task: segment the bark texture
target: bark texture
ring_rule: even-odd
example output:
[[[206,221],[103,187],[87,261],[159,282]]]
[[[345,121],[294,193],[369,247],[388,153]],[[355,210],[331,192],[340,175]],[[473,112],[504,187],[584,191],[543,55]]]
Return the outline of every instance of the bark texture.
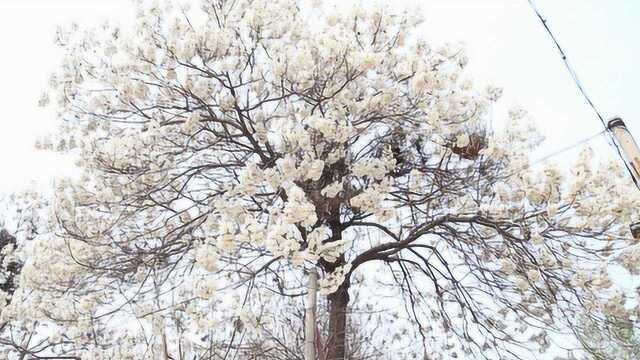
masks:
[[[346,351],[346,341],[347,313],[349,300],[348,289],[348,282],[346,281],[336,292],[331,294],[328,296],[329,306],[329,333],[327,343],[326,360],[341,360],[345,359]]]

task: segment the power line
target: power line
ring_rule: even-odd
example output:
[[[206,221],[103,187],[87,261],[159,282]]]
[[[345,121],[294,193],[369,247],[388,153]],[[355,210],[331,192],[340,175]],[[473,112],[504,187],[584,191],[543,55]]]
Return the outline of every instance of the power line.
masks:
[[[604,118],[598,110],[583,87],[576,73],[570,63],[566,54],[555,36],[552,32],[547,23],[547,21],[541,14],[535,5],[533,0],[527,0],[546,31],[554,43],[560,54],[564,64],[581,93],[587,102],[593,110],[602,124],[605,129],[607,128]]]
[[[609,142],[615,149],[618,155],[624,164],[632,179],[637,188],[640,190],[640,185],[624,158],[621,150],[609,130],[604,118],[591,99],[584,88],[571,64],[570,63],[566,54],[548,25],[546,20],[542,15],[535,5],[534,0],[527,0],[546,31],[554,43],[560,54],[564,64],[571,76],[574,82],[585,99],[594,112],[604,128],[604,132],[608,133]]]
[[[557,150],[552,153],[546,155],[520,168],[509,173],[509,174],[504,177],[508,178],[520,173],[521,172],[528,169],[537,164],[545,161],[560,154],[564,153],[586,143],[587,143],[598,137],[606,132],[608,130],[602,130],[597,133],[592,135],[577,142]]]
[[[589,142],[594,139],[606,132],[606,130],[603,130],[593,135],[579,141],[573,144],[560,149],[554,152],[536,160],[532,162],[530,166],[543,162],[553,157],[565,152],[573,149],[579,146]]]

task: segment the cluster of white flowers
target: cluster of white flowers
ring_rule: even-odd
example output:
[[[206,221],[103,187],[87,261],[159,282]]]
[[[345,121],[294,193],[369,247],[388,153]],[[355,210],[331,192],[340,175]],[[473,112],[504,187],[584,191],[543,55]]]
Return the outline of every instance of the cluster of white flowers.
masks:
[[[325,165],[323,160],[313,160],[309,162],[308,163],[308,170],[306,173],[306,178],[310,180],[315,181],[319,180],[323,172],[324,168]]]
[[[290,224],[299,224],[306,227],[309,227],[313,225],[317,222],[317,218],[315,206],[310,202],[307,199],[305,192],[299,186],[291,185],[286,192],[288,198],[285,206],[283,210],[284,221]]]
[[[387,221],[393,217],[394,213],[393,209],[390,205],[386,203],[386,198],[390,188],[390,183],[387,179],[366,188],[362,192],[350,199],[350,204],[353,208],[363,212],[373,213],[379,221],[383,222]]]
[[[194,295],[202,299],[210,299],[215,293],[217,289],[217,283],[215,279],[210,277],[206,277],[198,281],[194,284]]]
[[[501,270],[508,275],[512,275],[516,273],[516,266],[512,260],[508,259],[503,259],[501,262]]]
[[[189,116],[184,122],[181,127],[183,132],[187,134],[191,134],[195,132],[195,131],[198,127],[200,120],[200,115],[196,113],[194,113],[189,115]]]
[[[333,198],[339,194],[343,189],[343,184],[340,182],[337,182],[330,184],[325,187],[321,190],[321,194],[326,197],[329,198]]]
[[[304,120],[304,123],[321,134],[326,141],[332,142],[340,144],[344,143],[354,134],[354,128],[347,123],[324,117],[312,116]]]
[[[301,245],[299,239],[299,233],[290,225],[281,223],[277,223],[270,226],[267,233],[265,244],[266,248],[275,256],[290,256],[294,253],[300,250]]]
[[[206,270],[212,272],[216,270],[218,266],[218,260],[219,256],[213,247],[209,246],[206,244],[202,244],[195,249],[194,257],[197,264]]]
[[[470,138],[468,134],[462,133],[464,134],[461,134],[457,135],[456,140],[456,146],[462,148],[467,147],[470,143],[471,142]]]
[[[339,267],[325,277],[319,280],[320,293],[325,295],[333,293],[340,287],[344,281],[346,274],[351,270],[351,266],[352,265],[349,264]]]
[[[376,180],[380,180],[384,179],[391,170],[395,168],[395,159],[389,157],[380,159],[378,158],[372,158],[357,162],[352,166],[352,172],[354,176],[361,177],[368,177],[372,178]]]

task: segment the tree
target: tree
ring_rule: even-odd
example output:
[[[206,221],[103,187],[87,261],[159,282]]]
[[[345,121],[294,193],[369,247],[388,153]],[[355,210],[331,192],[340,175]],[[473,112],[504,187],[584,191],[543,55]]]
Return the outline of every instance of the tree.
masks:
[[[599,323],[588,317],[582,317],[576,327],[576,332],[581,343],[586,352],[592,358],[596,360],[630,360],[640,358],[640,339],[636,332],[638,325],[632,321],[624,319],[621,320],[611,316]]]
[[[20,271],[21,265],[14,259],[9,259],[10,254],[12,253],[16,246],[16,240],[6,229],[0,229],[0,264],[2,264],[2,278],[0,278],[0,290],[2,295],[0,299],[4,299],[12,295],[15,290],[16,285],[15,282],[16,278]]]
[[[0,198],[0,356],[7,359],[11,353],[22,359],[27,357],[37,359],[41,353],[48,352],[49,348],[56,345],[56,343],[34,339],[34,325],[15,311],[26,311],[22,306],[14,306],[19,303],[19,297],[14,302],[14,295],[19,290],[21,273],[24,264],[21,258],[21,252],[26,243],[34,239],[37,234],[39,218],[39,204],[32,199],[40,197],[37,193],[28,191]]]
[[[553,165],[533,171],[528,155],[542,141],[523,110],[513,110],[503,130],[490,130],[488,111],[502,92],[493,86],[479,91],[463,72],[468,60],[463,49],[452,46],[432,47],[415,31],[419,19],[387,9],[357,9],[347,13],[324,13],[287,0],[206,0],[198,10],[164,3],[140,7],[137,24],[132,30],[105,25],[89,31],[75,27],[58,33],[58,41],[67,54],[61,72],[52,79],[52,95],[65,122],[57,136],[42,145],[76,157],[80,176],[57,183],[49,235],[36,242],[23,271],[20,300],[10,306],[30,308],[27,316],[51,327],[48,338],[69,340],[54,351],[95,359],[132,358],[199,359],[236,358],[302,358],[302,303],[306,284],[304,269],[318,269],[325,310],[318,315],[329,323],[321,342],[323,359],[344,359],[349,351],[346,329],[352,324],[380,321],[387,335],[369,339],[372,348],[397,352],[375,356],[435,359],[467,355],[495,359],[529,358],[550,347],[550,336],[570,330],[567,321],[587,308],[594,320],[613,308],[620,318],[632,314],[602,266],[617,261],[634,270],[628,223],[636,217],[640,199],[619,167],[609,163],[596,164],[585,152],[567,174]],[[400,305],[404,312],[389,311]]]

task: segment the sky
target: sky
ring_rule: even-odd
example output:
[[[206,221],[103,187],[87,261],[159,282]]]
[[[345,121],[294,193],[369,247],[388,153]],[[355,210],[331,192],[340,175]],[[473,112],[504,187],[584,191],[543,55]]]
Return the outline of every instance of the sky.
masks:
[[[542,157],[591,136],[602,129],[602,125],[581,96],[562,62],[559,54],[526,0],[421,0],[426,21],[420,32],[433,43],[462,42],[466,44],[470,59],[469,72],[479,84],[493,84],[504,88],[504,96],[494,116],[499,117],[511,106],[526,108],[548,140],[534,157]],[[53,129],[57,121],[54,110],[37,108],[37,100],[46,88],[49,77],[61,61],[61,54],[53,43],[56,26],[75,21],[82,25],[91,25],[107,20],[126,24],[134,18],[131,0],[0,0],[0,106],[2,110],[0,124],[0,194],[21,190],[33,183],[46,187],[54,177],[67,174],[71,164],[55,156],[34,150],[35,140]],[[636,39],[640,31],[640,1],[626,0],[537,0],[537,5],[564,48],[589,94],[605,117],[622,116],[633,134],[640,138],[640,113],[636,88],[640,81],[640,68],[636,65],[640,55],[640,42]],[[589,143],[600,153],[613,156],[613,149],[600,137]],[[565,161],[576,151],[559,154],[553,160]],[[393,1],[398,6],[410,5],[413,0]]]

